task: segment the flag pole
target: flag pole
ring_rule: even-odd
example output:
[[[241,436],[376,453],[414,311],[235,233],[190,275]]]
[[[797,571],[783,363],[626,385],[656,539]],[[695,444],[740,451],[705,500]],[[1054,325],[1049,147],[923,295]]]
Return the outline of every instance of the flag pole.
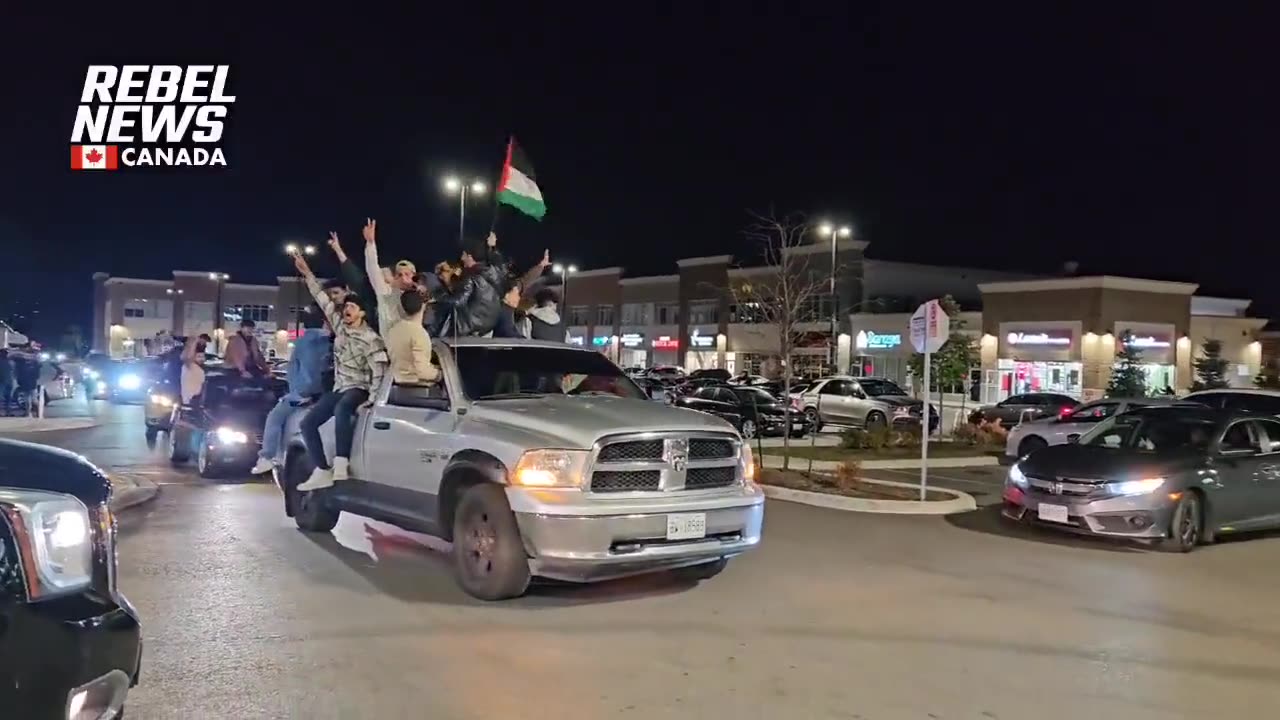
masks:
[[[495,233],[499,211],[501,205],[498,200],[498,194],[504,178],[500,171],[500,177],[498,182],[495,186],[493,194],[493,209],[491,215],[491,222],[490,233]],[[512,149],[514,141],[514,136],[510,134],[509,138],[503,168],[503,172],[511,161]]]

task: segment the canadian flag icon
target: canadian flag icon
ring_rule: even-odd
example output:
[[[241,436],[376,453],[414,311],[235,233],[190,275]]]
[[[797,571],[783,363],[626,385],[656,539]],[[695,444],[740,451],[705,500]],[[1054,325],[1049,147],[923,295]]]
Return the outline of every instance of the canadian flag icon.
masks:
[[[118,170],[118,146],[112,145],[71,145],[71,168],[75,170]]]

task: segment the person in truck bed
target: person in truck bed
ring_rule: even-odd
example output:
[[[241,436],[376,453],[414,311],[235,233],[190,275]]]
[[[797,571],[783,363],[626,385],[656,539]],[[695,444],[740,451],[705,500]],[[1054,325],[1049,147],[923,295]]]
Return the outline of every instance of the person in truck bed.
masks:
[[[333,350],[335,376],[333,390],[322,396],[303,419],[300,427],[308,455],[315,468],[308,480],[298,485],[298,490],[306,492],[332,486],[335,481],[349,479],[349,461],[354,434],[357,411],[372,405],[371,396],[379,387],[390,363],[383,339],[366,321],[366,311],[359,297],[349,297],[339,312],[316,279],[303,255],[294,253],[295,264],[317,304],[328,318],[334,333]],[[328,462],[319,428],[331,418],[335,420],[335,453],[332,467]]]

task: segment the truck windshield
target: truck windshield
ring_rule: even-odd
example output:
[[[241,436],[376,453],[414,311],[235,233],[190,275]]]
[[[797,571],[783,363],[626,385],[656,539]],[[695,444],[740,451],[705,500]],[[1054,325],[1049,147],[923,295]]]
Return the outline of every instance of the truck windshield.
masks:
[[[601,354],[589,351],[531,346],[464,346],[454,348],[456,362],[468,397],[479,400],[550,394],[585,395],[610,395],[627,398],[644,399],[648,398],[634,382]]]

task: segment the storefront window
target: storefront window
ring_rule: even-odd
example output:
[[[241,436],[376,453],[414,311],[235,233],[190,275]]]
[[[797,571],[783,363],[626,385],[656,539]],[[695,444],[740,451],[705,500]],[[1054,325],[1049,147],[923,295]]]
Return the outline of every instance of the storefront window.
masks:
[[[1082,362],[1063,362],[1041,361],[1029,362],[1000,359],[998,363],[998,399],[1002,400],[1012,395],[1034,392],[1056,392],[1078,398],[1082,396]]]

